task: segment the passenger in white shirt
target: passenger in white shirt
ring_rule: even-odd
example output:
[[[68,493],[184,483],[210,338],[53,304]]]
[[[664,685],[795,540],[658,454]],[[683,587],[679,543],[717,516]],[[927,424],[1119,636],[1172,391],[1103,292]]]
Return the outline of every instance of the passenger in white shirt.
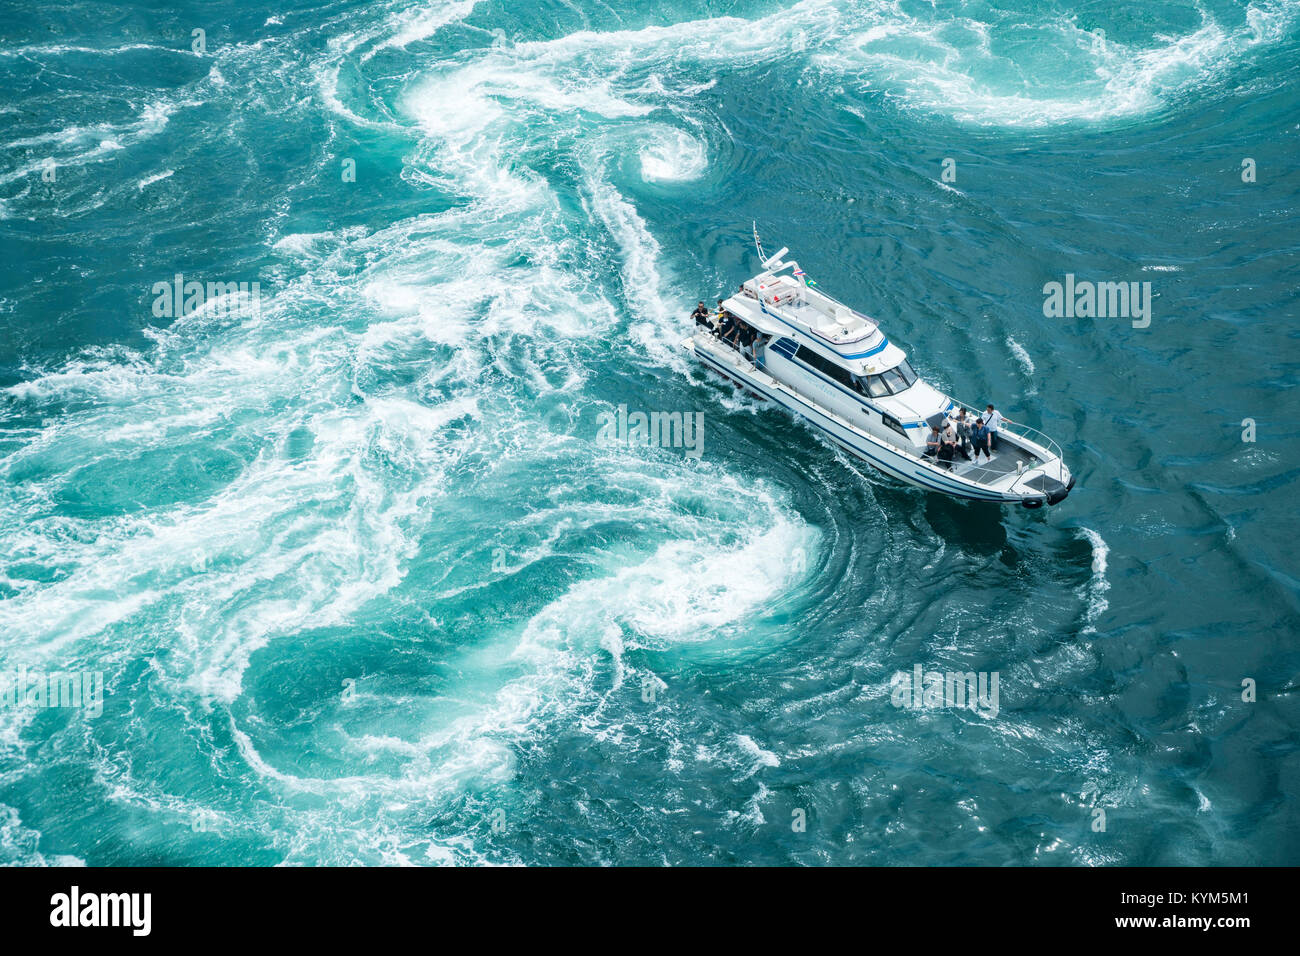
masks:
[[[995,409],[994,405],[990,403],[987,407],[984,417],[985,425],[989,432],[989,446],[990,450],[996,449],[996,442],[999,429],[1003,423],[1012,423],[1011,420],[1006,418]]]

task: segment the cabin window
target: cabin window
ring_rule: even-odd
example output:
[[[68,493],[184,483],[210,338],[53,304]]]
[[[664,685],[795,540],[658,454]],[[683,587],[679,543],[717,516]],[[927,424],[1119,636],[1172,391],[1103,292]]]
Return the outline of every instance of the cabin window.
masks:
[[[879,376],[869,376],[867,381],[869,393],[871,397],[876,398],[886,397],[890,394],[889,390],[885,385]]]
[[[903,361],[896,369],[902,376],[905,382],[905,387],[910,387],[919,378],[906,359]]]
[[[908,437],[907,432],[899,421],[893,417],[882,413],[882,421],[885,426],[890,428],[907,439]]]
[[[782,337],[774,340],[771,345],[772,349],[787,359],[792,358],[795,354],[798,345],[790,339]]]
[[[853,388],[853,377],[849,371],[818,353],[801,345],[797,351],[796,356],[800,361],[825,375],[849,388]]]

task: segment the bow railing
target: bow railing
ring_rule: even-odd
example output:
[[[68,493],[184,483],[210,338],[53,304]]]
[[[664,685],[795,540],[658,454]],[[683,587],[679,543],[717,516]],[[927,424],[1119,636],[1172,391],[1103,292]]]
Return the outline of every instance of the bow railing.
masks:
[[[1051,438],[1036,428],[1003,417],[998,430],[1006,430],[1022,437],[1039,446],[1054,456],[1058,465],[1058,479],[1063,480],[1064,455],[1060,446]],[[971,417],[970,423],[973,428],[975,418],[984,418],[986,410],[977,409],[957,399],[949,397],[953,404],[966,410]]]

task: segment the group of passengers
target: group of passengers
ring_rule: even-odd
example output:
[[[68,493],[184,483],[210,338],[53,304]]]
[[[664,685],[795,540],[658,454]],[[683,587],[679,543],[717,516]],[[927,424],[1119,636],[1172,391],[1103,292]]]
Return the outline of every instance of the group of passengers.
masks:
[[[699,302],[692,315],[696,325],[700,326],[743,354],[748,348],[750,357],[757,365],[757,355],[755,343],[762,338],[761,333],[738,316],[724,307],[724,300],[719,298],[717,312],[712,314],[703,301]]]
[[[955,416],[945,416],[941,429],[940,424],[932,424],[926,444],[926,455],[942,462],[951,462],[958,453],[966,460],[978,464],[981,452],[986,456],[986,463],[992,460],[1000,427],[1009,421],[989,403],[984,415],[975,417],[973,423],[968,416],[965,408],[959,408]]]

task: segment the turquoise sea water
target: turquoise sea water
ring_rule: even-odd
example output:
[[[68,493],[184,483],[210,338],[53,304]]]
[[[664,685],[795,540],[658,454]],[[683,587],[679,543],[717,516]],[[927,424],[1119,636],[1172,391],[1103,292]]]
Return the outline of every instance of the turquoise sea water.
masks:
[[[0,708],[0,862],[116,864],[638,863],[1151,865],[1300,863],[1300,572],[1297,568],[1300,4],[1279,0],[1122,3],[841,1],[381,3],[4,6],[0,22],[0,671],[103,672],[104,711]],[[1060,441],[1080,483],[1064,504],[1037,512],[953,502],[873,474],[794,419],[695,369],[680,349],[690,307],[753,274],[752,220],[771,252],[785,244],[825,290],[877,317],[924,377],[972,404],[990,402]],[[893,707],[890,679],[915,668],[999,674],[999,713]],[[1152,320],[1044,317],[1042,287],[1065,278],[1152,283]],[[600,413],[618,407],[704,414],[704,454],[596,442]],[[257,281],[260,307],[156,316],[154,283]]]

